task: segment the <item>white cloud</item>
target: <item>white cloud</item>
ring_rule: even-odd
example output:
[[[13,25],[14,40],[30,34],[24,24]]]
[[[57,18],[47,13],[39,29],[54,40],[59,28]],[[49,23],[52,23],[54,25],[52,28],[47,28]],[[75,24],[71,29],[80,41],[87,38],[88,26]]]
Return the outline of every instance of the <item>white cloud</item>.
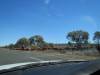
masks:
[[[50,2],[50,0],[44,0],[44,3],[48,5]]]

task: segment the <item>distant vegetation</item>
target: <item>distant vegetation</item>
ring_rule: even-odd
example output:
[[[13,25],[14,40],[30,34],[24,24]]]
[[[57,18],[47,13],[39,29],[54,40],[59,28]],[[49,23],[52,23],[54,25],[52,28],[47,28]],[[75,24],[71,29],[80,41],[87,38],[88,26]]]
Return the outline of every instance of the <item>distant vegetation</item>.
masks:
[[[83,31],[79,30],[81,31],[73,31],[68,33],[67,36],[68,41],[69,39],[69,44],[74,43],[75,43],[75,46],[81,48],[83,44],[84,45],[87,45],[88,44],[89,34],[88,32]]]
[[[98,31],[94,33],[93,41],[94,40],[96,44],[96,47],[100,54],[100,32]]]
[[[75,50],[82,49],[86,49],[93,48],[99,46],[100,48],[99,42],[100,44],[100,32],[98,31],[94,33],[94,37],[93,38],[94,44],[89,43],[88,39],[89,41],[89,33],[85,31],[79,30],[75,31],[73,31],[68,33],[66,36],[67,39],[69,40],[67,44],[65,45],[67,46],[63,46],[62,44],[62,46],[58,44],[60,46],[56,46],[57,44],[56,45],[52,43],[47,43],[41,35],[36,35],[32,36],[29,38],[24,37],[17,40],[18,41],[14,44],[10,44],[9,46],[4,46],[8,48],[19,49],[26,50],[24,49],[29,50],[36,50],[36,49],[40,50],[53,49],[57,50],[70,49],[77,49]],[[97,50],[100,52],[100,49]]]

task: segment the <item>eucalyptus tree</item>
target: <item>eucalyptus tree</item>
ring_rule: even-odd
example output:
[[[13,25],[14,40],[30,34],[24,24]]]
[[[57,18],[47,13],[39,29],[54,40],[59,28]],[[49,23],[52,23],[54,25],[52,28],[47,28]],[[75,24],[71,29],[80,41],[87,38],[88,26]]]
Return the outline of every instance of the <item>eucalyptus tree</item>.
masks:
[[[30,45],[30,41],[26,38],[24,37],[22,38],[21,38],[18,40],[17,41],[15,45],[15,46],[20,48],[24,46],[24,47],[28,47]]]
[[[96,43],[100,43],[100,32],[98,31],[94,33],[94,35],[93,39]]]
[[[88,43],[89,35],[89,33],[85,31],[79,30],[78,31],[74,31],[70,32],[67,34],[67,38],[69,41],[70,42],[75,43],[77,45],[81,45],[87,43]]]
[[[95,41],[96,45],[98,51],[100,52],[100,31],[96,31],[94,34],[93,40]]]
[[[32,44],[36,46],[41,47],[45,44],[45,42],[42,36],[38,35],[34,35],[36,36],[33,36],[29,38],[31,46]]]

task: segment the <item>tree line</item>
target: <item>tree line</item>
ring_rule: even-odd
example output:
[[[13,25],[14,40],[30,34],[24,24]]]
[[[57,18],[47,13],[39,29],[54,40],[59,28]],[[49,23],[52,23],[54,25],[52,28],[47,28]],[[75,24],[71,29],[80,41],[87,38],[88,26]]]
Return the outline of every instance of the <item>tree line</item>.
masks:
[[[33,35],[35,36],[31,36],[30,38],[23,37],[17,40],[18,41],[14,44],[11,44],[7,47],[14,48],[34,48],[32,49],[38,48],[53,47],[53,44],[51,43],[47,43],[41,35]],[[72,31],[67,33],[66,38],[67,40],[68,38],[68,45],[72,47],[74,44],[74,47],[81,48],[84,44],[84,46],[89,44],[89,33],[86,31],[80,30],[76,30],[78,31]],[[95,45],[98,46],[96,45],[100,46],[99,44],[100,42],[100,31],[96,31],[94,34],[93,41],[94,41],[94,45]]]

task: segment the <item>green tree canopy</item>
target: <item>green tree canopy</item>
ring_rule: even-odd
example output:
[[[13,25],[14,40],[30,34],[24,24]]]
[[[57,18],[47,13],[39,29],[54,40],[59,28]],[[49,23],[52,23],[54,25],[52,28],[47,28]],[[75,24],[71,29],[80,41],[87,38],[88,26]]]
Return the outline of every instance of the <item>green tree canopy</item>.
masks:
[[[70,32],[67,34],[67,38],[70,42],[79,43],[84,43],[88,42],[89,35],[88,32],[80,30],[78,31],[74,31]]]
[[[100,31],[96,31],[94,34],[93,40],[97,43],[100,43]]]
[[[39,47],[43,45],[45,42],[42,36],[38,35],[36,35],[29,38],[30,41],[30,44],[33,44]]]
[[[21,38],[17,41],[15,45],[16,47],[20,47],[25,46],[25,47],[29,46],[30,43],[28,39],[24,37],[22,38]]]
[[[93,40],[95,41],[96,45],[96,47],[100,54],[100,31],[96,31],[94,34]]]

